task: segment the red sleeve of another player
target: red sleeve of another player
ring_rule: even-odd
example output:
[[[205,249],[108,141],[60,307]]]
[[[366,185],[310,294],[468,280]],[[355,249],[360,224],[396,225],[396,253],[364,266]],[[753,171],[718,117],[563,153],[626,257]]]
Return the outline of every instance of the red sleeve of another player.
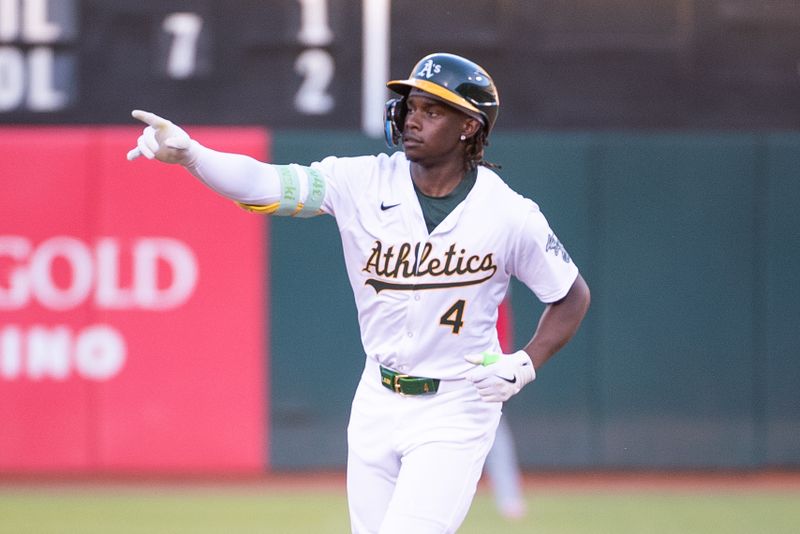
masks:
[[[510,298],[506,297],[499,306],[498,313],[497,328],[500,345],[504,353],[509,353],[513,351],[513,327],[512,314],[510,302]]]

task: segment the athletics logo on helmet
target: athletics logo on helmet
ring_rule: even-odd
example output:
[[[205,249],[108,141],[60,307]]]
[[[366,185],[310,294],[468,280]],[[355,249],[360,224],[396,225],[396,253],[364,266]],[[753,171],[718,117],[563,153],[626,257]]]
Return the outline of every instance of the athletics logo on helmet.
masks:
[[[416,75],[418,78],[423,76],[427,79],[430,79],[433,75],[441,72],[441,65],[434,63],[433,59],[429,59],[425,61],[422,67]]]
[[[403,97],[387,102],[387,109],[391,106],[391,113],[387,113],[386,119],[393,122],[387,124],[387,142],[392,146],[391,137],[399,137],[398,133],[389,131],[395,129],[402,133],[403,124],[396,121],[404,116],[405,99],[413,87],[431,94],[482,122],[487,135],[495,123],[499,109],[499,99],[495,85],[489,74],[482,67],[463,57],[446,53],[434,53],[423,58],[414,66],[408,79],[404,80],[394,80],[387,83],[388,87]],[[397,134],[390,137],[389,133]]]

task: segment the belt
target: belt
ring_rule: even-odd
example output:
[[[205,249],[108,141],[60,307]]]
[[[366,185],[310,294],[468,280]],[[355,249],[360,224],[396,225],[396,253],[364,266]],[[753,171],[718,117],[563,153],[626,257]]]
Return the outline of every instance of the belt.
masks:
[[[388,389],[402,395],[423,395],[436,393],[439,387],[440,380],[431,378],[411,376],[395,372],[380,365],[381,379],[382,385]]]

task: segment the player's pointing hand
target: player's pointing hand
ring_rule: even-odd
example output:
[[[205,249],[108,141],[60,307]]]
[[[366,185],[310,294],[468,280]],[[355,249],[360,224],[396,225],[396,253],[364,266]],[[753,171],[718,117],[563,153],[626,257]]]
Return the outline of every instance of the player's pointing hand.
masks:
[[[170,121],[153,113],[141,110],[133,110],[131,116],[147,124],[137,142],[137,147],[129,151],[127,155],[127,160],[133,160],[140,156],[144,156],[148,159],[155,159],[167,163],[176,163],[186,166],[191,164],[195,160],[192,149],[194,142],[185,131]]]

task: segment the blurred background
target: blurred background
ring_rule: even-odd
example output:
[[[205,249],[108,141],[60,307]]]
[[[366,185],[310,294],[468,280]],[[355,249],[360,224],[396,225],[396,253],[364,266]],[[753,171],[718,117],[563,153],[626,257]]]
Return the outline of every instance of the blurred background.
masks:
[[[259,218],[217,198],[181,170],[124,158],[141,130],[129,116],[133,108],[152,110],[184,126],[202,143],[279,163],[309,163],[328,155],[374,154],[386,150],[382,139],[385,80],[405,77],[419,58],[437,50],[465,55],[488,69],[499,88],[502,109],[486,155],[512,187],[538,203],[593,290],[593,305],[578,335],[506,409],[523,469],[530,472],[596,470],[796,470],[800,465],[800,295],[795,269],[800,259],[800,4],[795,0],[368,0],[1,0],[0,10],[0,475],[253,474],[344,469],[348,407],[364,361],[335,222],[326,217],[303,221]],[[543,307],[518,283],[511,290],[514,345],[527,343]]]

